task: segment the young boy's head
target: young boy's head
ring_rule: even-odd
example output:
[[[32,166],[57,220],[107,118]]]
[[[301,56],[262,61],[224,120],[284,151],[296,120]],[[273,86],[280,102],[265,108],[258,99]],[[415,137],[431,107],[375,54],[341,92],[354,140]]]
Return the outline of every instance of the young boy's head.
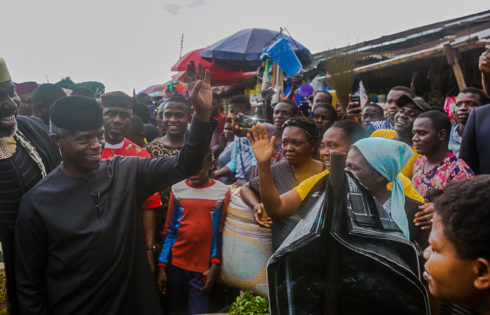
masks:
[[[490,175],[482,175],[474,178],[450,183],[446,187],[442,195],[436,199],[434,220],[429,239],[429,247],[423,252],[426,260],[424,278],[428,282],[430,292],[436,297],[449,301],[474,307],[481,315],[490,312],[490,190]]]
[[[209,176],[212,169],[214,165],[214,158],[213,154],[211,150],[208,150],[208,151],[204,159],[202,167],[200,171],[196,174],[192,176],[188,179],[190,183],[191,184],[196,187],[200,187],[208,185],[210,182],[210,178]]]
[[[235,120],[237,119],[239,114],[245,115],[249,115],[251,111],[251,105],[249,100],[247,96],[241,95],[233,97],[230,101],[230,112],[232,116]]]
[[[227,141],[233,141],[234,135],[234,131],[232,123],[232,119],[229,117],[227,118],[226,118],[224,126],[224,136]]]

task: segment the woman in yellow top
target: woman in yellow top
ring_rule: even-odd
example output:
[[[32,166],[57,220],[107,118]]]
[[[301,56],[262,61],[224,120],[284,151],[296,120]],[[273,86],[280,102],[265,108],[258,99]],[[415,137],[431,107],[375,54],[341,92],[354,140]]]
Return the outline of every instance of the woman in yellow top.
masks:
[[[419,155],[413,147],[412,138],[413,138],[413,134],[412,130],[415,119],[423,112],[430,110],[431,106],[425,102],[422,98],[418,97],[412,98],[407,95],[401,95],[396,102],[399,109],[394,118],[394,130],[390,129],[381,129],[374,131],[371,135],[371,137],[378,137],[393,140],[401,141],[411,146],[414,153],[405,165],[401,172],[404,175],[411,180],[413,172],[413,164]]]
[[[312,187],[329,172],[327,171],[315,175],[304,181],[294,189],[287,192],[279,196],[273,184],[271,170],[269,164],[269,156],[273,149],[273,142],[269,142],[266,131],[256,127],[253,130],[253,137],[249,135],[255,155],[257,160],[259,180],[259,189],[263,204],[265,209],[270,216],[279,217],[287,217],[295,214],[297,209]],[[321,155],[328,166],[331,152],[341,152],[348,153],[353,143],[367,136],[366,132],[358,123],[351,121],[340,121],[335,123],[332,127],[328,129],[323,138],[321,151]],[[410,180],[402,175],[399,177],[403,184],[403,190],[406,196],[419,205],[424,201],[411,184]],[[356,176],[367,169],[373,169],[366,161],[359,169],[350,169]],[[410,230],[413,230],[413,213],[411,213],[408,218]],[[386,190],[386,183],[384,187]]]

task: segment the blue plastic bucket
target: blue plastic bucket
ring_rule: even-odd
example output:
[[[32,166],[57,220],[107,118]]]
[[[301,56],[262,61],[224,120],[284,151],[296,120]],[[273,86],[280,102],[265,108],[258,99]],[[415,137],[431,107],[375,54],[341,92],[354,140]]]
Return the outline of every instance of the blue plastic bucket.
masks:
[[[298,58],[291,47],[288,39],[284,38],[281,38],[275,42],[271,45],[265,49],[265,53],[278,64],[281,69],[290,77],[294,76],[300,71],[302,66]]]

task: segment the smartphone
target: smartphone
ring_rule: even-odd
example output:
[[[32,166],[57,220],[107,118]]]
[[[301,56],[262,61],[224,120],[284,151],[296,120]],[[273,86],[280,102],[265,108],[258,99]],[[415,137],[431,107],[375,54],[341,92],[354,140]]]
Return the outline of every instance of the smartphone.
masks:
[[[275,94],[276,94],[273,88],[270,88],[268,89],[261,94],[263,94],[263,98],[267,99],[271,99],[274,95]]]
[[[298,109],[303,113],[305,117],[309,117],[309,103],[306,101],[302,101],[299,106]]]
[[[351,96],[350,101],[353,102],[358,102],[360,107],[360,96]]]
[[[244,128],[252,128],[252,126],[254,126],[256,122],[254,121],[256,120],[252,118],[254,117],[248,116],[241,116],[237,122],[238,126]]]

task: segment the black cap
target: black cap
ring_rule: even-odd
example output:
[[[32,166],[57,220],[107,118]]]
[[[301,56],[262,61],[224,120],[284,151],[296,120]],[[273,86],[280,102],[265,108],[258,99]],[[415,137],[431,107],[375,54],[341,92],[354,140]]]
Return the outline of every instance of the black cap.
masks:
[[[95,99],[82,96],[68,96],[59,99],[50,106],[50,119],[52,124],[60,128],[69,130],[82,131],[94,130],[103,126],[103,111],[101,106]]]
[[[413,104],[419,109],[423,112],[427,111],[432,109],[433,108],[420,97],[416,97],[412,98],[409,96],[405,94],[403,94],[403,95],[399,97],[396,103],[399,108],[403,107],[408,104]]]

